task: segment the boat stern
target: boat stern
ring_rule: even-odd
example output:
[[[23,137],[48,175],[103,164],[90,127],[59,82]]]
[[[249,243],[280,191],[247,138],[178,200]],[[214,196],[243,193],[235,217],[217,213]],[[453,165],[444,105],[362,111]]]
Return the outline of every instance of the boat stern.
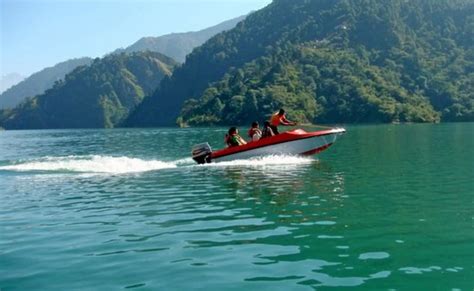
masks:
[[[191,152],[193,160],[197,162],[199,164],[209,163],[212,152],[212,149],[209,143],[203,143],[193,146]]]

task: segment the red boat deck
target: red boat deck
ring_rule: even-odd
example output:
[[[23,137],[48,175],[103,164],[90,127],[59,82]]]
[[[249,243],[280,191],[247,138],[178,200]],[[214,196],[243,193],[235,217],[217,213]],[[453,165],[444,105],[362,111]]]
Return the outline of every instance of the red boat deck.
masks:
[[[211,158],[215,159],[224,156],[230,155],[235,153],[240,152],[246,151],[258,148],[287,142],[320,136],[329,135],[334,133],[333,129],[331,129],[313,132],[307,132],[301,129],[294,129],[296,130],[287,131],[271,137],[263,138],[257,141],[251,141],[244,145],[231,147],[215,151],[211,154]]]

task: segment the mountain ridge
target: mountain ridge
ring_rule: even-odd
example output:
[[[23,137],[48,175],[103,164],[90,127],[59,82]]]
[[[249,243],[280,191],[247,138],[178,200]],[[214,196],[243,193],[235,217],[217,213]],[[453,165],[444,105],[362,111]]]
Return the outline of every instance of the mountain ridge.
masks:
[[[141,38],[133,44],[124,49],[119,49],[114,52],[132,52],[149,50],[159,52],[171,57],[179,62],[184,62],[187,55],[196,47],[197,47],[213,36],[223,31],[231,29],[239,22],[246,18],[246,14],[220,23],[216,25],[196,31],[192,31],[177,33],[172,33],[156,37],[149,36]]]
[[[186,55],[213,35],[233,27],[246,16],[240,16],[198,31],[193,31],[181,33],[173,33],[156,37],[144,37],[128,47],[124,49],[118,49],[110,54],[119,54],[125,52],[129,53],[149,50],[164,54],[180,62],[184,61]],[[54,82],[63,79],[66,74],[71,72],[75,68],[81,65],[87,65],[92,62],[92,58],[84,57],[64,61],[50,67],[45,68],[33,74],[6,91],[0,94],[0,109],[5,108],[13,108],[21,103],[26,97],[33,97],[42,93],[53,86]]]
[[[14,72],[15,73],[11,73],[1,76],[0,83],[0,94],[1,94],[8,89],[17,84],[25,79],[25,76],[19,74]]]

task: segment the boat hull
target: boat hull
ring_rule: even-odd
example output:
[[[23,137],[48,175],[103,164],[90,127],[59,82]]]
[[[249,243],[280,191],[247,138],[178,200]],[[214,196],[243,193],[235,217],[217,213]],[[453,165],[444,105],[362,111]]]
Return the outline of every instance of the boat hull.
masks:
[[[308,133],[300,129],[283,133],[279,135],[261,140],[256,142],[252,142],[238,147],[234,147],[212,152],[210,156],[210,161],[215,162],[219,162],[252,158],[254,157],[272,155],[311,155],[316,154],[330,147],[337,139],[339,135],[345,133],[345,129],[337,128],[328,130]]]

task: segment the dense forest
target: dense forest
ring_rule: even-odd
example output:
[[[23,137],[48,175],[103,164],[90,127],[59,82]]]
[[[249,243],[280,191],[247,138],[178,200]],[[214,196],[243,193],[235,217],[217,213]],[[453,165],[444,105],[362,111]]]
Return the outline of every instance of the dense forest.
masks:
[[[263,57],[225,75],[223,79],[207,89],[199,100],[190,99],[185,102],[179,122],[185,122],[190,125],[215,124],[249,124],[255,120],[265,120],[277,108],[284,107],[290,112],[292,118],[301,122],[322,122],[326,123],[349,122],[437,122],[440,116],[423,96],[398,87],[399,79],[388,70],[366,64],[350,52],[334,50],[330,48],[323,49],[313,42],[294,47],[290,46],[269,57]]]
[[[48,89],[45,93],[28,99],[14,109],[0,111],[0,125],[6,129],[41,128],[96,128],[104,127],[109,128],[114,127],[121,123],[128,115],[142,100],[146,95],[151,94],[164,76],[170,76],[176,64],[174,60],[161,54],[152,52],[141,52],[139,53],[110,55],[101,59],[95,59],[90,66],[81,66],[65,76],[65,80],[57,81],[52,88]]]
[[[184,125],[233,124],[247,123],[254,119],[261,119],[281,107],[287,108],[292,118],[302,122],[409,122],[474,121],[474,2],[469,0],[276,0],[265,8],[251,14],[235,28],[212,38],[188,56],[186,61],[170,78],[166,78],[152,96],[146,98],[125,123],[130,126],[150,126],[180,124]]]

